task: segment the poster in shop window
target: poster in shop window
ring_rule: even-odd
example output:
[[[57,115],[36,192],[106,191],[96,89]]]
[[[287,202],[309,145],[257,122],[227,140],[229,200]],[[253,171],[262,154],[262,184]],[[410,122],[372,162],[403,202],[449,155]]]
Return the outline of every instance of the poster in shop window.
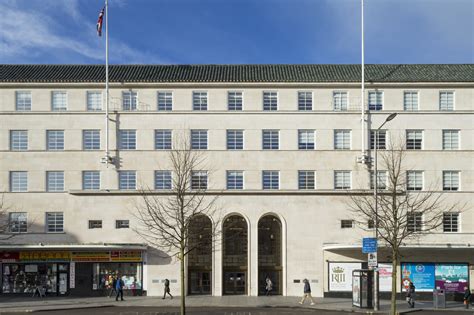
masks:
[[[379,276],[379,290],[382,292],[390,292],[392,287],[391,279],[392,275],[392,264],[390,263],[380,263],[378,264]]]
[[[410,281],[412,281],[416,288],[416,291],[421,292],[430,292],[434,289],[435,279],[435,265],[432,263],[402,263],[401,270],[402,268],[402,287],[405,292],[408,287]]]
[[[467,285],[468,279],[468,264],[436,264],[435,269],[435,286],[440,289],[444,289],[448,292],[464,292],[464,287],[469,286]]]
[[[352,272],[357,269],[361,269],[361,263],[349,263],[329,262],[329,291],[345,291],[352,292]]]

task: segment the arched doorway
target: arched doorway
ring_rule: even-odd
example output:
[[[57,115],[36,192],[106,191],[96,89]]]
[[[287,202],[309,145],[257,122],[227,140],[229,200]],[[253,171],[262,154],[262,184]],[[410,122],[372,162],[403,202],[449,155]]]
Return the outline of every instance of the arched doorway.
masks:
[[[211,294],[212,274],[212,223],[209,217],[203,215],[199,215],[192,218],[189,225],[189,232],[188,247],[190,251],[187,257],[188,259],[188,294],[193,295],[199,294],[204,295]]]
[[[248,229],[246,220],[241,215],[231,215],[224,220],[223,225],[223,294],[228,295],[242,295],[247,294],[248,260]]]
[[[259,295],[265,294],[265,285],[267,276],[271,279],[273,286],[272,294],[278,295],[282,295],[282,227],[279,218],[273,215],[265,215],[258,221],[258,261]]]

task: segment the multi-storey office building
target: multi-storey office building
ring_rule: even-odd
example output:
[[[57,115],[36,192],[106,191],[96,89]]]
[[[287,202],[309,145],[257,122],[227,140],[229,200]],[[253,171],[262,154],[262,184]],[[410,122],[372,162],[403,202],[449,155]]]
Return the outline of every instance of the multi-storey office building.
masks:
[[[316,296],[350,292],[351,270],[365,266],[366,256],[361,253],[361,238],[372,234],[357,228],[347,204],[350,195],[357,191],[370,189],[370,168],[357,162],[363,145],[370,148],[370,126],[379,126],[391,112],[398,117],[385,125],[380,142],[406,138],[407,162],[414,171],[407,175],[413,190],[433,189],[445,193],[447,200],[467,205],[466,211],[445,213],[445,223],[436,233],[406,244],[399,270],[402,278],[419,272],[426,281],[418,285],[418,291],[432,290],[436,279],[474,283],[473,149],[474,69],[473,65],[367,65],[367,90],[363,103],[367,110],[366,132],[361,130],[360,65],[211,65],[193,66],[119,65],[111,67],[109,137],[111,155],[118,161],[115,166],[101,163],[105,147],[104,90],[104,67],[84,65],[3,65],[0,69],[0,188],[8,205],[9,232],[16,235],[0,245],[2,294],[31,292],[39,282],[52,293],[79,295],[103,294],[112,274],[120,273],[131,291],[153,295],[162,293],[163,279],[168,278],[177,291],[179,275],[178,262],[144,243],[134,231],[133,204],[140,198],[137,189],[143,185],[155,188],[157,194],[170,188],[168,153],[176,136],[188,135],[194,149],[204,150],[213,172],[200,171],[198,183],[208,185],[209,192],[219,194],[223,208],[222,233],[233,233],[227,228],[238,229],[239,241],[222,242],[215,250],[187,260],[187,293],[192,294],[234,294],[257,295],[263,290],[264,276],[271,276],[277,295],[300,295],[302,278],[309,278]],[[381,291],[390,289],[386,281],[390,268],[382,265]],[[378,262],[388,263],[387,253],[382,250]],[[422,218],[415,224],[422,229]]]

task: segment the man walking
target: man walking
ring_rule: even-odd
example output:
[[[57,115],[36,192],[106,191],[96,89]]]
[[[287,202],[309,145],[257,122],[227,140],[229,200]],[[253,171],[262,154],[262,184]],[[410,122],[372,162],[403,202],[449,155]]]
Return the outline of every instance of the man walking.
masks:
[[[120,276],[118,274],[117,277],[116,284],[115,288],[117,293],[116,294],[116,300],[117,302],[120,295],[121,301],[124,301],[123,296],[123,291],[124,283]]]
[[[311,302],[310,305],[315,305],[313,298],[312,300],[311,289],[308,279],[304,279],[303,281],[304,285],[304,294],[299,304],[303,304],[305,302],[306,298],[309,298]]]
[[[173,297],[170,292],[170,281],[167,279],[165,279],[164,295],[162,299],[165,299],[166,298],[166,294],[168,294],[171,298],[172,300],[173,298]]]

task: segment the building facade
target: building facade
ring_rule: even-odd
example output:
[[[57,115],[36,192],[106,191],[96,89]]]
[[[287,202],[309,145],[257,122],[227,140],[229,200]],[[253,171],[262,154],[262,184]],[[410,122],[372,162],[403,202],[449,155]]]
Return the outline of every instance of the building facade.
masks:
[[[195,66],[111,65],[108,135],[110,153],[115,163],[102,164],[106,145],[104,88],[105,70],[103,66],[79,65],[1,65],[0,70],[0,189],[3,193],[4,209],[3,221],[8,223],[6,234],[15,236],[0,243],[1,294],[30,294],[38,287],[46,287],[49,293],[61,295],[103,295],[116,274],[123,276],[128,294],[162,294],[164,278],[170,279],[173,292],[179,289],[179,261],[144,242],[135,232],[134,206],[140,198],[139,187],[152,187],[158,195],[169,189],[171,173],[168,155],[175,138],[188,137],[193,149],[204,151],[210,167],[195,174],[211,194],[217,194],[222,208],[222,239],[232,238],[232,242],[221,241],[215,249],[187,256],[187,294],[238,294],[255,296],[263,293],[265,276],[272,278],[275,294],[292,296],[301,294],[303,278],[309,279],[315,296],[343,295],[351,293],[351,270],[366,267],[367,256],[361,252],[361,239],[374,233],[357,227],[348,205],[351,194],[370,190],[370,167],[357,161],[363,151],[373,157],[371,130],[379,127],[392,112],[398,116],[383,127],[379,145],[381,150],[397,139],[406,142],[406,161],[412,170],[407,174],[412,190],[434,190],[450,202],[466,205],[462,210],[446,213],[439,231],[404,245],[398,287],[400,293],[404,277],[415,277],[420,290],[430,291],[443,280],[445,287],[457,282],[474,284],[474,110],[474,65],[366,65],[366,92],[363,103],[360,96],[360,65],[209,65]],[[379,253],[382,291],[389,291],[389,252],[382,248]],[[364,128],[361,123],[361,102],[366,107]]]

